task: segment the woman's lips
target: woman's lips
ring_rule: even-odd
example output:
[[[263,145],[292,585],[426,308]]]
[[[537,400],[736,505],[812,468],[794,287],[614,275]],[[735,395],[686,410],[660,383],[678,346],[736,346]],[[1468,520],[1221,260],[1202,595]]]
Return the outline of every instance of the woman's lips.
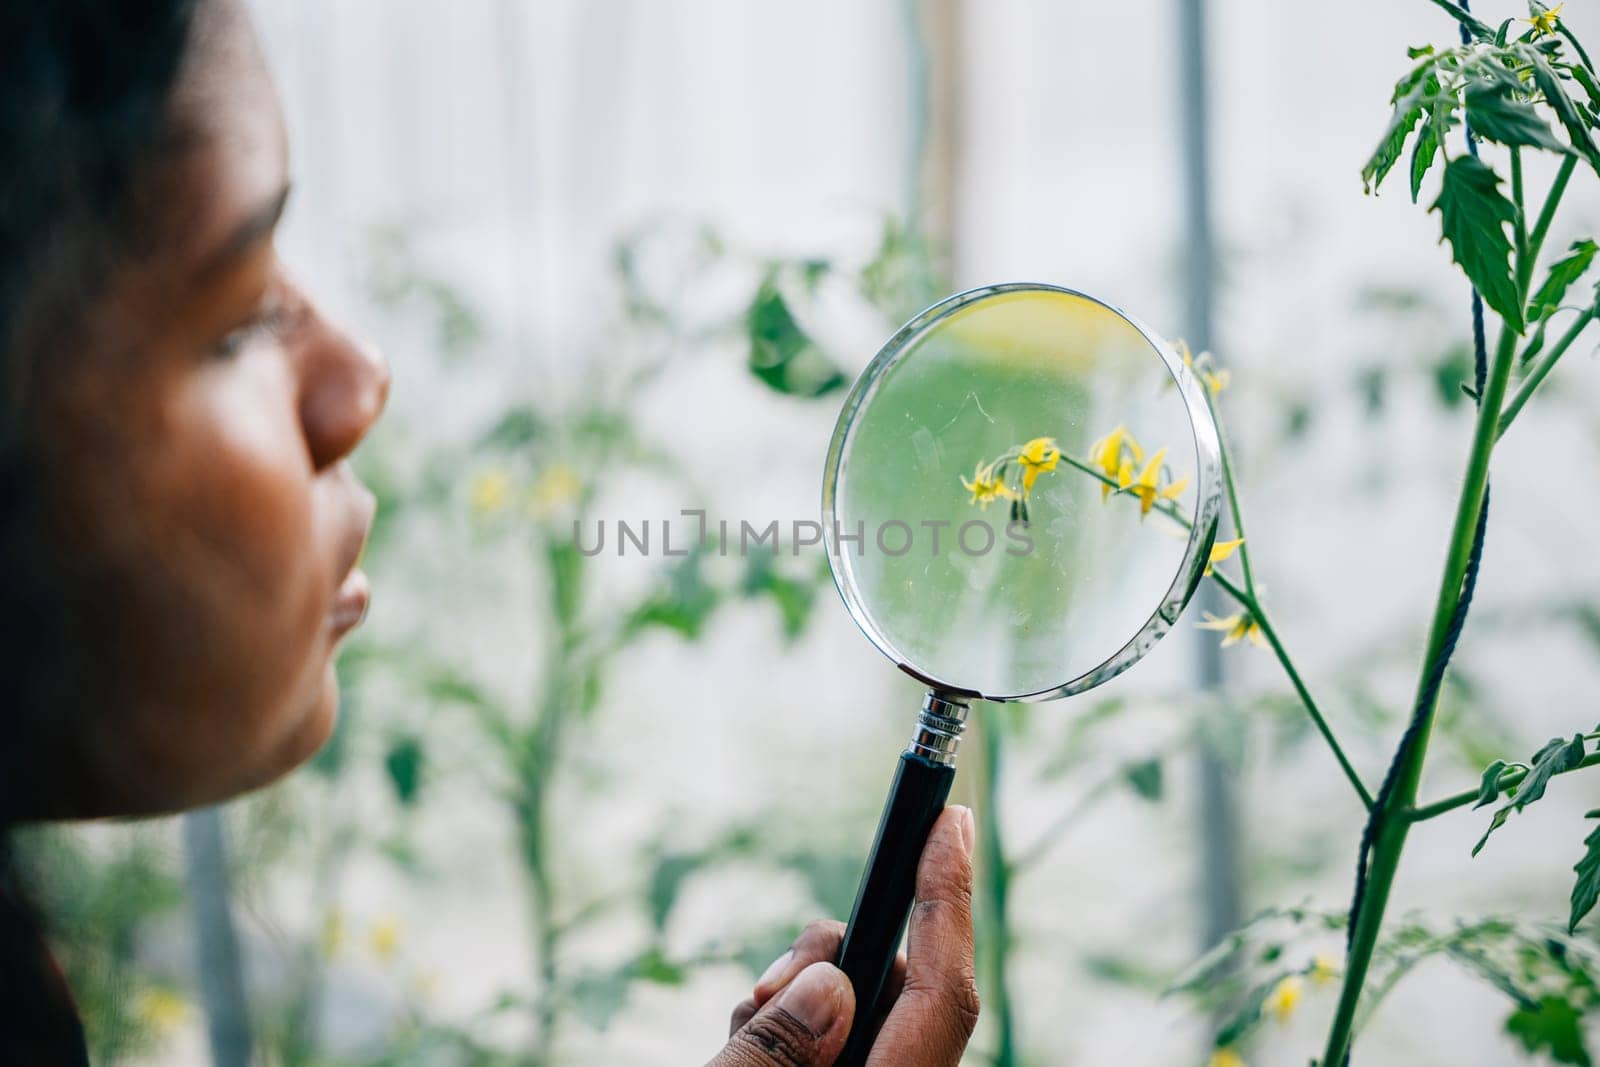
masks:
[[[344,579],[335,597],[330,613],[330,623],[336,638],[348,632],[362,621],[368,609],[371,598],[371,583],[365,572],[358,568],[353,568]]]

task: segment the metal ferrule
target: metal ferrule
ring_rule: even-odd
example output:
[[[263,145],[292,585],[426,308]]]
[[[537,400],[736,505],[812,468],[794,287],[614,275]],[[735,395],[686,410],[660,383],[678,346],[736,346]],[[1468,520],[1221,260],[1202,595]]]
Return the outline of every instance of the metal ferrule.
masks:
[[[954,766],[969,706],[959,701],[929,691],[923,702],[915,731],[907,751],[931,762],[946,766]]]

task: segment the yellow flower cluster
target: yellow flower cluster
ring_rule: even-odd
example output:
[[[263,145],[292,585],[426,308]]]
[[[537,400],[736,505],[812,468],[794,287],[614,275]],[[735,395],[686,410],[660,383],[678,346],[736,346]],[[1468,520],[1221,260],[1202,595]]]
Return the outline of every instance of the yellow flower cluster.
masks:
[[[1534,13],[1531,18],[1520,20],[1527,22],[1533,27],[1536,37],[1555,33],[1560,18],[1560,14],[1565,5],[1564,2],[1552,8],[1547,8]]]
[[[1231,373],[1225,368],[1219,368],[1210,352],[1203,352],[1195,356],[1184,339],[1177,339],[1172,342],[1182,359],[1184,365],[1197,375],[1209,393],[1214,396],[1226,389],[1231,382]]]
[[[1257,647],[1265,647],[1267,642],[1258,622],[1250,613],[1243,611],[1224,617],[1217,617],[1208,612],[1204,616],[1204,621],[1196,625],[1201,629],[1223,632],[1222,647],[1227,648],[1245,639]]]
[[[526,515],[534,519],[547,518],[579,500],[583,486],[582,480],[573,468],[563,463],[556,463],[543,469],[530,488],[521,492],[509,472],[501,468],[490,468],[481,472],[473,479],[468,492],[469,509],[479,520],[488,520],[507,510],[520,499]]]
[[[1125,426],[1120,424],[1090,447],[1089,463],[1106,478],[1102,485],[1102,502],[1114,491],[1127,493],[1139,498],[1141,520],[1160,501],[1178,499],[1188,484],[1188,478],[1173,479],[1166,466],[1167,447],[1160,448],[1146,460],[1144,450]]]
[[[971,503],[983,509],[996,500],[1010,500],[1013,520],[1027,521],[1026,503],[1039,476],[1055,470],[1061,458],[1061,451],[1054,438],[1038,437],[1009,450],[989,463],[977,463],[972,480],[960,477],[961,484],[971,495]],[[1015,485],[1011,484],[1010,473],[1014,469],[1018,472]]]

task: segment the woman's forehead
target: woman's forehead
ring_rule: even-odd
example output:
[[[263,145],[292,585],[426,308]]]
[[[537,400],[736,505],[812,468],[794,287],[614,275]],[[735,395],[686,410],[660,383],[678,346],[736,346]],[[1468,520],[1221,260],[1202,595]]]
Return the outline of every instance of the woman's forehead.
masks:
[[[287,136],[278,97],[248,18],[233,0],[212,0],[199,15],[172,100],[174,125],[180,133],[175,152],[168,156],[160,184],[175,225],[172,231],[188,268],[201,269],[226,251],[242,226],[248,228],[281,201],[288,179]]]

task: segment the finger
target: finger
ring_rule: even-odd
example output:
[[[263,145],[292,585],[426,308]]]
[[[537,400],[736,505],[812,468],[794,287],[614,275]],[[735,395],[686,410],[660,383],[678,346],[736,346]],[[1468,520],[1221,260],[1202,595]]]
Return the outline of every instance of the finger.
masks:
[[[845,930],[844,923],[832,920],[819,920],[808,925],[785,952],[774,961],[757,981],[752,998],[758,1008],[788,984],[796,975],[815,962],[837,963]]]
[[[819,961],[802,971],[783,990],[733,1034],[726,1046],[706,1067],[826,1067],[834,1062],[845,1044],[854,1010],[854,996],[847,977],[833,964]]]
[[[870,1067],[956,1067],[978,1019],[979,1005],[975,976],[971,907],[975,827],[970,809],[951,806],[940,817],[929,836],[918,867],[915,903],[909,923],[907,962],[903,988],[885,1020],[868,1062]]]

